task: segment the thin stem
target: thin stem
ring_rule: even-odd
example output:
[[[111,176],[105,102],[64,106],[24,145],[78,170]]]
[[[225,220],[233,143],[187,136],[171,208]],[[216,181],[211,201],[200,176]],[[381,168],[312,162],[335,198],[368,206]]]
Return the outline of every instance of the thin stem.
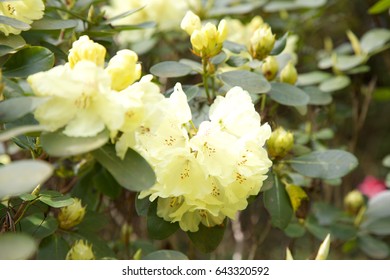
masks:
[[[205,92],[207,97],[208,103],[211,104],[212,103],[212,99],[209,90],[208,79],[209,75],[207,67],[208,66],[208,62],[207,58],[202,58],[203,71],[202,75],[204,88],[205,88]]]
[[[262,93],[261,102],[260,112],[262,113],[264,110],[266,105],[266,101],[267,97],[265,93],[263,95]]]

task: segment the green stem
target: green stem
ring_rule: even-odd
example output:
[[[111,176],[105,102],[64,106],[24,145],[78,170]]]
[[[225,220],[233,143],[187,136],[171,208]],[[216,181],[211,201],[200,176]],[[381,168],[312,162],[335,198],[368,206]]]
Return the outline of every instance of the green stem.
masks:
[[[209,91],[208,78],[209,77],[207,68],[208,64],[208,60],[206,58],[202,58],[203,71],[202,75],[204,88],[205,88],[205,92],[207,97],[207,99],[210,105],[212,103],[212,99]]]
[[[263,112],[265,108],[266,104],[266,101],[267,97],[265,93],[263,95],[262,93],[261,102],[260,112]]]

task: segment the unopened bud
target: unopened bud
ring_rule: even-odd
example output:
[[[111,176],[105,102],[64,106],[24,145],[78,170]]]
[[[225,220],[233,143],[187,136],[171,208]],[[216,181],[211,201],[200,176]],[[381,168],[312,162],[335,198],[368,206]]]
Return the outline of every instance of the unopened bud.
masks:
[[[133,256],[133,260],[141,260],[142,254],[142,250],[141,248],[137,250]]]
[[[364,205],[364,198],[361,192],[357,190],[353,190],[346,195],[344,199],[344,205],[348,212],[355,214],[357,213],[360,208]]]
[[[290,61],[282,70],[280,74],[280,78],[281,82],[290,84],[294,85],[296,82],[298,78],[298,74],[296,69],[292,62]]]
[[[58,219],[60,228],[65,229],[69,229],[81,223],[85,215],[85,207],[82,207],[81,202],[78,198],[74,199],[74,203],[68,206],[61,208],[60,212],[58,215]]]
[[[120,91],[126,88],[137,80],[141,77],[141,64],[137,63],[138,57],[136,53],[130,50],[126,49],[118,52],[115,56],[111,58],[106,69],[106,70],[111,77],[111,81],[112,81],[111,85],[112,89],[117,90],[115,91]]]
[[[187,12],[183,19],[182,19],[180,27],[187,32],[187,34],[191,36],[194,31],[196,30],[200,30],[202,26],[201,25],[201,21],[199,17],[191,11],[187,11]]]
[[[250,50],[253,58],[255,58],[259,60],[263,60],[264,59],[269,55],[273,48],[275,43],[275,36],[272,32],[271,27],[266,24],[262,24],[253,34],[253,35],[250,40]]]
[[[272,132],[271,137],[268,139],[267,144],[268,153],[272,158],[281,157],[281,158],[287,155],[288,152],[292,149],[294,142],[294,137],[292,133],[291,132],[287,132],[283,127],[278,128]]]
[[[328,256],[329,252],[330,242],[330,234],[328,234],[325,239],[320,246],[316,257],[315,260],[326,260]]]
[[[291,252],[289,248],[287,246],[286,251],[286,260],[294,260],[294,259]]]
[[[94,260],[95,256],[92,249],[92,245],[89,245],[87,241],[84,244],[84,240],[79,240],[77,241],[76,241],[67,254],[66,259],[67,260]]]
[[[273,56],[268,56],[265,60],[262,66],[262,72],[264,76],[268,81],[272,81],[276,76],[277,73],[279,69],[279,66],[277,61],[275,57]]]
[[[131,235],[133,231],[133,230],[132,226],[127,223],[126,223],[122,226],[121,231],[121,241],[126,244],[129,243]]]
[[[68,59],[70,67],[72,68],[80,61],[86,60],[93,62],[98,66],[104,67],[104,61],[106,53],[105,47],[89,39],[90,38],[86,35],[79,37],[79,39],[73,43],[72,47],[69,52]]]

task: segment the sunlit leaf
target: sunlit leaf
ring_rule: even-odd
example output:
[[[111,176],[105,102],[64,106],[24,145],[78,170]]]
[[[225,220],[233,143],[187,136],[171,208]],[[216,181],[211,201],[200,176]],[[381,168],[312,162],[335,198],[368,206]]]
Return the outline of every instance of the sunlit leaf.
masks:
[[[324,92],[332,92],[346,88],[351,82],[350,78],[347,76],[336,76],[321,83],[319,87],[320,90]]]
[[[192,68],[185,64],[179,62],[171,61],[166,61],[154,65],[150,68],[150,72],[154,75],[158,76],[159,77],[170,77],[168,78],[176,77],[180,77],[185,76],[191,73],[192,69]]]
[[[370,30],[362,36],[360,44],[361,44],[361,47],[364,52],[369,54],[383,47],[390,39],[390,30],[382,28],[375,28],[377,29],[372,29]]]
[[[99,148],[108,142],[109,138],[109,134],[108,131],[104,131],[93,137],[71,137],[67,136],[61,132],[45,133],[41,134],[41,140],[42,148],[50,155],[59,157],[76,155],[92,151]]]
[[[22,233],[11,232],[7,232],[0,235],[0,260],[23,260],[28,259],[33,256],[37,249],[37,244],[34,239],[30,236],[26,234]]]
[[[8,122],[13,121],[24,116],[29,113],[34,111],[38,106],[47,101],[47,99],[45,98],[33,97],[30,96],[26,97],[19,97],[8,99],[4,101],[0,102],[0,122]]]
[[[238,86],[242,88],[252,94],[259,93],[264,93],[270,91],[270,85],[263,75],[256,73],[248,71],[242,70],[231,71],[225,72],[219,75],[219,77],[223,82],[231,87]]]
[[[340,150],[327,150],[323,151],[316,151],[309,154],[294,158],[288,161],[291,165],[292,168],[303,175],[314,178],[329,179],[339,178],[344,176],[354,169],[358,164],[356,157],[352,154],[348,152]]]
[[[0,166],[0,198],[7,196],[14,196],[31,191],[35,188],[40,184],[44,182],[50,177],[53,172],[53,166],[48,163],[44,161],[38,160],[19,160],[3,166]]]
[[[302,90],[296,87],[289,84],[283,83],[271,83],[271,89],[267,94],[271,99],[283,105],[290,106],[303,106],[308,104],[309,100],[309,96]]]

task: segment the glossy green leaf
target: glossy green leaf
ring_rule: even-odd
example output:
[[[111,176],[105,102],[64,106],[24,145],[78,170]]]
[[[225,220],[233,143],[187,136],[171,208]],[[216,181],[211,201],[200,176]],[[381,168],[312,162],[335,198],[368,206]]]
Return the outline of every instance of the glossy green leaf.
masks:
[[[8,122],[13,121],[24,116],[29,113],[34,111],[38,106],[47,101],[47,98],[31,97],[16,97],[18,98],[13,98],[0,102],[0,122]]]
[[[351,82],[350,78],[347,76],[336,76],[338,77],[334,77],[325,81],[320,84],[319,89],[324,92],[332,92],[346,88]]]
[[[141,199],[138,198],[138,194],[137,193],[135,200],[135,207],[136,211],[139,216],[144,216],[145,218],[148,214],[148,211],[151,203],[148,197]]]
[[[22,21],[18,20],[14,18],[9,17],[1,15],[0,16],[0,24],[2,24],[10,26],[15,28],[16,29],[22,30],[24,31],[29,29],[30,27],[31,26]]]
[[[1,41],[0,50],[0,56],[2,56],[9,53],[13,51],[21,48],[25,46],[27,44],[26,43],[22,36],[18,35],[13,35],[5,36],[4,34],[0,34],[0,43]]]
[[[11,58],[3,65],[3,75],[7,77],[26,77],[35,73],[48,70],[52,68],[54,64],[54,54],[46,48],[37,46],[25,48],[12,55]]]
[[[386,11],[390,9],[390,0],[379,0],[371,7],[370,8],[368,12],[371,14],[378,14]]]
[[[390,212],[388,217],[386,217],[368,221],[364,223],[361,225],[362,229],[363,229],[371,233],[378,235],[390,235]]]
[[[286,191],[285,186],[281,182],[279,178],[274,174],[274,183],[273,187],[269,190],[264,192],[264,205],[271,217],[272,225],[276,227],[281,229],[285,229],[289,224],[293,216],[293,211],[290,200]]]
[[[270,55],[274,56],[278,55],[285,49],[287,41],[288,36],[288,32],[287,32],[280,38],[276,40],[273,48],[270,54]]]
[[[384,191],[379,193],[373,197],[368,201],[367,210],[364,216],[368,223],[369,223],[375,220],[383,218],[390,218],[390,190],[386,191]]]
[[[40,125],[29,125],[27,126],[22,126],[9,129],[6,130],[1,132],[0,135],[0,142],[10,140],[10,139],[24,134],[29,133],[44,131],[45,129],[45,127]]]
[[[179,62],[173,61],[166,61],[153,65],[150,69],[150,73],[151,73],[156,76],[161,77],[171,78],[174,77],[180,77],[185,76],[191,73],[193,69],[189,66],[185,64]]]
[[[267,92],[271,89],[269,82],[265,79],[263,75],[256,73],[244,70],[237,70],[225,72],[219,75],[219,77],[223,82],[231,87],[239,86],[240,87],[252,94],[259,93],[263,93]]]
[[[46,190],[48,191],[42,191],[39,196],[38,199],[42,202],[54,208],[60,208],[68,206],[74,203],[74,199],[68,194],[64,195],[56,191]]]
[[[115,147],[111,145],[106,145],[92,152],[93,155],[100,164],[106,168],[122,187],[132,191],[141,191],[149,188],[154,185],[156,178],[153,170],[143,157],[133,150],[129,148],[123,160],[116,155]]]
[[[46,181],[50,177],[53,172],[53,166],[48,163],[44,161],[38,160],[19,160],[3,166],[0,166],[0,198],[7,196],[14,196],[31,191],[39,185]]]
[[[356,238],[358,231],[356,227],[352,224],[336,223],[331,225],[330,226],[330,232],[332,236],[333,237],[340,240],[345,241],[352,240],[350,239]]]
[[[296,222],[294,223],[290,223],[284,230],[284,232],[288,237],[293,238],[298,238],[304,236],[304,235],[306,232],[306,230],[303,225],[300,224]]]
[[[31,28],[33,30],[55,30],[68,29],[77,27],[79,21],[71,19],[67,20],[54,19],[50,18],[44,18],[39,20],[32,23]]]
[[[212,227],[208,227],[200,223],[199,226],[199,230],[196,232],[187,232],[188,236],[193,243],[195,247],[199,250],[204,253],[208,253],[214,251],[219,245],[223,238],[226,227],[227,219],[223,223],[223,224]]]
[[[313,105],[329,105],[332,101],[333,99],[331,94],[330,93],[321,91],[318,87],[311,86],[301,89],[309,96],[309,100],[308,104]]]
[[[104,131],[93,137],[71,137],[67,136],[61,132],[45,133],[41,134],[41,140],[42,148],[50,155],[59,157],[63,157],[77,155],[89,152],[97,149],[101,147],[109,141],[109,135],[108,131]]]
[[[272,88],[271,89],[267,94],[271,99],[283,105],[290,106],[303,106],[308,104],[309,100],[309,96],[302,90],[292,85],[284,83],[271,83]]]
[[[234,67],[238,67],[244,65],[249,62],[249,59],[238,55],[233,55],[229,57],[229,58],[226,62],[227,65]]]
[[[197,72],[201,73],[203,68],[202,69],[202,64],[196,61],[189,59],[181,59],[178,61],[182,64],[184,64],[190,67],[191,67],[191,69]]]
[[[141,259],[145,260],[188,260],[188,257],[182,253],[178,251],[170,250],[161,250],[150,253]]]
[[[122,192],[122,188],[113,177],[109,172],[104,169],[102,169],[97,173],[95,174],[92,181],[93,181],[95,187],[103,194],[113,199],[118,198]]]
[[[46,237],[52,234],[57,230],[58,226],[58,224],[57,219],[51,216],[46,217],[41,213],[37,213],[32,215],[31,215],[24,218],[20,221],[20,225],[23,231],[23,232],[27,233],[36,238],[41,239]]]
[[[28,235],[23,233],[11,232],[5,232],[0,235],[0,260],[23,260],[28,259],[33,256],[37,249],[37,245],[35,241],[32,237]]]
[[[42,260],[65,260],[67,254],[70,248],[70,247],[67,242],[66,242],[62,236],[55,234],[53,234],[42,240],[40,244],[37,256],[37,259]]]
[[[358,165],[358,161],[356,157],[352,154],[348,152],[341,150],[326,150],[324,151],[316,151],[309,154],[294,158],[288,161],[293,169],[305,176],[316,178],[327,179],[331,179],[340,178],[344,176],[354,169]]]
[[[148,210],[147,219],[147,225],[149,237],[153,239],[162,240],[167,238],[174,233],[179,229],[179,225],[177,222],[173,223],[171,223],[158,216],[157,215],[157,200],[155,200],[155,201],[151,203]]]
[[[383,47],[386,43],[390,41],[390,30],[382,28],[375,28],[377,29],[372,29],[363,35],[360,42],[363,52],[370,54]]]
[[[310,217],[306,219],[305,224],[305,228],[313,235],[319,240],[323,241],[327,235],[330,231],[329,228],[319,225],[315,218],[311,216],[308,216]]]
[[[238,54],[243,51],[247,51],[247,49],[245,45],[240,44],[230,41],[227,40],[223,42],[223,47],[229,50],[234,53]]]
[[[227,58],[227,56],[225,52],[221,51],[219,54],[211,58],[210,61],[212,64],[217,65],[223,63]]]
[[[363,236],[359,236],[358,241],[358,245],[360,249],[370,257],[376,259],[383,259],[388,257],[390,252],[389,249],[388,245],[384,242],[380,240],[369,235],[365,235]]]
[[[329,73],[321,71],[312,71],[314,72],[310,72],[301,74],[298,75],[297,86],[305,86],[318,84],[332,77],[333,76]]]

